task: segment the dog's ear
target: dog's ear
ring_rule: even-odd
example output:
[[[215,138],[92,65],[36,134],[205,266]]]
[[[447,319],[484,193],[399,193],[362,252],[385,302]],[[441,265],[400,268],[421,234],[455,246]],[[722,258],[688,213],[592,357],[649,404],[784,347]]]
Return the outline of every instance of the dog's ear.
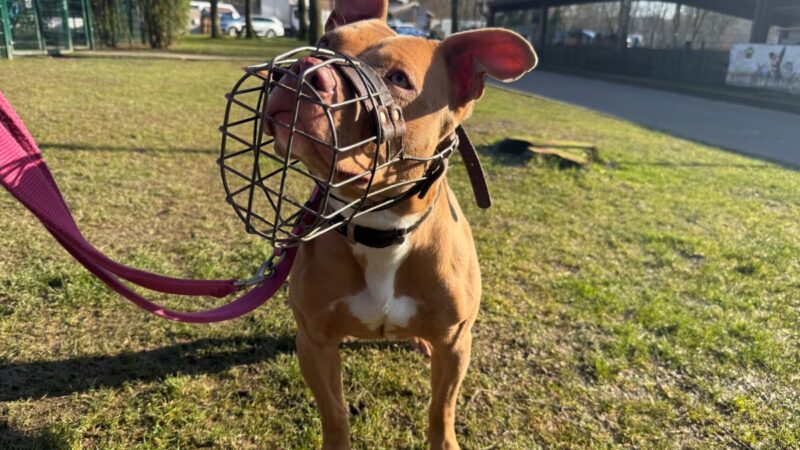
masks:
[[[477,100],[483,95],[485,74],[504,82],[514,81],[537,65],[537,56],[531,44],[515,32],[497,28],[489,28],[452,34],[441,42],[439,49],[443,54],[449,69],[453,85],[456,104],[462,105],[472,100]]]
[[[362,20],[377,19],[386,20],[388,12],[388,0],[334,0],[334,8],[327,21],[325,27],[326,32],[330,31],[338,27]]]

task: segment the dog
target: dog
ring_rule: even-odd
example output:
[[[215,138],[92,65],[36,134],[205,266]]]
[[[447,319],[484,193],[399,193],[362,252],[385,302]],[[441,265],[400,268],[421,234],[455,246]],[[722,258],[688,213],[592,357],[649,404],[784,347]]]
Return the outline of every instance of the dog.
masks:
[[[353,220],[358,226],[381,230],[415,228],[402,242],[380,248],[366,246],[338,233],[327,233],[300,246],[290,277],[289,302],[297,323],[296,348],[302,374],[315,399],[322,422],[323,449],[350,449],[348,407],[344,398],[338,345],[346,339],[408,339],[418,351],[430,357],[432,398],[429,408],[428,440],[431,449],[459,449],[454,428],[457,397],[470,360],[472,331],[481,298],[481,274],[470,228],[445,177],[436,179],[423,197],[411,196],[387,210],[368,213]],[[453,34],[442,41],[398,35],[386,25],[387,0],[338,0],[318,45],[355,57],[370,65],[383,78],[406,121],[403,143],[407,155],[429,157],[471,113],[473,106],[483,93],[485,75],[504,81],[512,81],[535,67],[537,58],[532,46],[520,36],[508,30],[490,28]],[[359,142],[372,132],[366,115],[356,105],[336,111],[330,122],[321,107],[307,104],[298,112],[296,123],[305,133],[325,142],[334,130],[342,141]],[[327,67],[316,71],[311,81],[323,101],[331,105],[353,94],[337,70]],[[314,140],[299,137],[291,152],[314,174],[325,177],[332,162],[329,150],[319,148]],[[379,187],[421,177],[424,165],[409,161],[390,171],[377,171],[371,185]],[[278,120],[290,121],[295,93],[279,88],[268,99],[267,113]],[[336,179],[349,179],[368,168],[370,157],[356,151],[335,163]],[[275,138],[276,152],[285,154],[290,131],[265,124],[265,133]],[[336,193],[338,198],[358,198],[369,181],[365,179],[351,183]],[[307,56],[294,63],[295,74],[321,61]],[[404,189],[399,186],[385,195],[398,195]]]

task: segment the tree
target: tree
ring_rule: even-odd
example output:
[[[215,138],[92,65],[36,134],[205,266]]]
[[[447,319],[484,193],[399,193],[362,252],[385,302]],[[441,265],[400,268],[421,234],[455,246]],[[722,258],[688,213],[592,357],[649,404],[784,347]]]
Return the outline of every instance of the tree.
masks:
[[[672,44],[676,49],[679,45],[678,36],[681,24],[681,15],[682,3],[676,3],[673,17],[672,22]]]
[[[629,32],[632,4],[631,0],[620,0],[618,19],[619,23],[617,33],[617,48],[624,51],[627,47],[627,39]]]
[[[245,24],[246,32],[245,36],[248,40],[257,37],[253,29],[252,19],[252,15],[251,0],[245,0]]]
[[[116,47],[118,43],[117,38],[123,27],[123,19],[120,14],[120,11],[113,0],[91,0],[91,8],[93,15],[93,25],[96,35],[105,46],[112,47]],[[25,15],[19,19],[33,21],[35,15]],[[34,24],[28,25],[33,29],[39,25]]]
[[[705,20],[708,15],[709,11],[704,9],[692,8],[692,15],[690,16],[692,20],[692,26],[689,41],[694,44],[704,24]]]
[[[210,14],[211,34],[211,38],[220,38],[221,34],[219,26],[218,0],[210,0]]]
[[[177,35],[185,29],[185,23],[188,12],[188,3],[182,0],[140,0],[140,5],[142,9],[143,24],[143,31],[151,48],[162,49],[168,48],[172,43]]]
[[[309,0],[309,21],[308,40],[311,45],[315,45],[322,35],[321,13],[319,4],[319,0]]]
[[[296,37],[300,40],[305,40],[307,37],[307,7],[306,0],[298,0],[298,29],[296,30],[297,34]]]
[[[459,31],[459,19],[458,21],[459,13],[459,0],[451,0],[451,33],[455,33]]]

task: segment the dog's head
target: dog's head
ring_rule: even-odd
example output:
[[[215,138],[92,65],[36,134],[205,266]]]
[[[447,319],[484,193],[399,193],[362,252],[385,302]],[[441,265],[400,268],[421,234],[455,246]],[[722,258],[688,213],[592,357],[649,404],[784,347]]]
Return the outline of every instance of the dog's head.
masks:
[[[483,94],[485,75],[504,81],[512,81],[535,67],[537,60],[535,52],[529,43],[516,33],[502,29],[486,29],[456,33],[441,41],[398,35],[386,24],[387,0],[338,1],[326,25],[326,32],[319,45],[359,59],[373,68],[387,86],[396,104],[402,108],[406,129],[401,142],[392,142],[397,146],[402,145],[406,155],[418,158],[431,157],[440,144],[451,136],[457,126],[470,115],[474,104]],[[309,139],[296,133],[292,146],[293,155],[304,163],[311,173],[321,178],[328,178],[333,155],[331,149],[319,142],[331,143],[335,132],[340,147],[358,143],[376,133],[362,103],[355,103],[329,111],[313,103],[303,103],[294,122],[296,129],[316,139]],[[354,97],[353,88],[335,68],[327,66],[315,70],[307,80],[323,103],[332,105]],[[374,159],[386,153],[369,144],[348,151],[337,159],[334,178],[339,181],[369,172]],[[409,159],[376,172],[371,186],[378,188],[421,177],[425,164]],[[296,100],[295,91],[278,87],[270,94],[266,114],[280,123],[291,123]],[[277,153],[284,155],[291,135],[288,129],[266,123],[265,131],[275,136]],[[341,193],[349,197],[360,197],[370,177],[365,176],[347,184]],[[297,75],[322,61],[313,57],[304,57],[294,64],[291,69]],[[300,81],[296,78],[284,82],[295,89]]]

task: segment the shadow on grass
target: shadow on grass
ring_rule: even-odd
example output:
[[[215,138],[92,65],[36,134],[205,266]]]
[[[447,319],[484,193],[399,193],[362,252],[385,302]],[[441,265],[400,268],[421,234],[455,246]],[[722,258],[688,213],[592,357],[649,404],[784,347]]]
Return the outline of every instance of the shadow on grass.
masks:
[[[68,448],[68,445],[58,436],[50,430],[44,430],[33,433],[28,433],[13,429],[7,423],[0,421],[0,448],[5,449],[25,450],[29,449],[34,450]]]
[[[533,158],[533,154],[524,147],[513,142],[509,144],[509,140],[505,139],[496,142],[490,145],[481,145],[476,147],[478,154],[482,157],[488,157],[494,162],[499,164],[513,166],[524,166]]]
[[[192,342],[176,344],[156,349],[125,353],[111,356],[88,356],[52,361],[39,361],[23,363],[0,363],[0,402],[39,398],[45,396],[61,396],[103,387],[117,387],[130,381],[149,382],[161,380],[169,376],[219,373],[234,365],[250,364],[272,359],[278,355],[294,352],[294,335],[285,335],[276,337],[241,337],[200,339]]]
[[[91,151],[94,152],[116,152],[147,153],[171,153],[194,154],[216,154],[219,150],[210,148],[206,149],[200,148],[160,148],[132,147],[108,145],[69,144],[63,143],[52,143],[44,142],[38,144],[39,148],[43,150]]]
[[[123,353],[111,356],[88,356],[52,361],[39,361],[23,363],[0,363],[0,402],[60,396],[106,387],[118,387],[127,382],[154,382],[176,375],[215,374],[234,366],[256,363],[272,359],[281,354],[289,354],[295,351],[294,335],[287,335],[277,337],[267,336],[250,337],[242,336],[227,338],[207,338],[185,343],[176,344],[156,349]],[[377,349],[393,351],[408,351],[408,347],[402,342],[382,341],[357,341],[344,344],[344,348],[356,350],[363,349]]]

